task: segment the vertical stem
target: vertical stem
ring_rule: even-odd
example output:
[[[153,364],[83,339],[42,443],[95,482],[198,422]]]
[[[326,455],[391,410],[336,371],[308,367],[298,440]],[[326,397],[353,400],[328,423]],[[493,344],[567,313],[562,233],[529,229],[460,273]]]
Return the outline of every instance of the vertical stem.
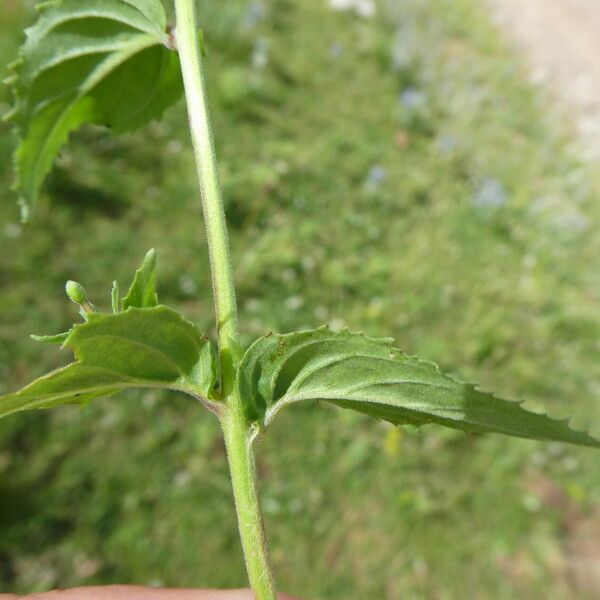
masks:
[[[257,480],[251,444],[250,428],[244,414],[241,399],[234,389],[235,371],[231,348],[238,340],[238,320],[232,267],[225,216],[218,178],[216,159],[208,112],[195,10],[195,0],[175,0],[177,20],[176,34],[184,82],[191,136],[194,149],[208,242],[219,343],[222,394],[226,401],[221,420],[227,451],[240,533],[248,575],[256,600],[276,600],[277,596],[262,519],[257,489]]]
[[[276,600],[277,596],[259,502],[251,435],[246,423],[240,402],[233,402],[224,416],[222,422],[229,463],[239,528],[250,584],[257,600]]]
[[[177,18],[176,35],[185,89],[190,129],[195,156],[207,235],[220,351],[226,359],[230,359],[229,345],[238,338],[238,322],[233,273],[226,222],[219,182],[217,164],[210,123],[203,75],[201,51],[199,41],[199,33],[196,23],[195,0],[175,0]],[[231,373],[223,372],[226,381]],[[224,385],[232,382],[224,381]]]

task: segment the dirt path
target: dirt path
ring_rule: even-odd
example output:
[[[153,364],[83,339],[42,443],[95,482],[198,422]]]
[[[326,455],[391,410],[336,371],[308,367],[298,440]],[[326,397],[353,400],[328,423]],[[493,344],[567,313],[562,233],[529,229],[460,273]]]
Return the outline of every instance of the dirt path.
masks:
[[[600,161],[600,0],[484,0],[492,7],[499,23],[526,52],[532,68],[531,72],[533,81],[550,86],[562,101],[566,118],[572,119],[574,127],[581,137],[585,156],[591,160]],[[600,507],[588,516],[581,513],[549,478],[535,482],[537,488],[534,492],[543,502],[562,512],[565,543],[562,556],[557,562],[557,576],[568,581],[574,593],[580,593],[587,597],[600,597]]]
[[[590,158],[600,159],[600,0],[484,0],[491,4],[499,22],[528,54],[532,68],[533,81],[549,84],[566,103],[567,110],[573,107],[575,120],[574,125],[584,141],[586,152]]]

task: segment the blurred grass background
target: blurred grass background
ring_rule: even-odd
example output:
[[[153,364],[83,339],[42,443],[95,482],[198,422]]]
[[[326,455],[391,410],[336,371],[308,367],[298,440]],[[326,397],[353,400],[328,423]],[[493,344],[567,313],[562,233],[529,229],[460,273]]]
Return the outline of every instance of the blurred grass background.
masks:
[[[598,175],[573,155],[567,124],[555,122],[545,94],[528,86],[524,69],[491,25],[484,7],[475,0],[393,0],[375,3],[376,11],[336,10],[325,0],[203,1],[198,3],[207,42],[210,98],[236,267],[244,341],[248,342],[269,330],[285,331],[327,323],[395,338],[402,349],[436,361],[448,370],[510,396],[600,419]],[[600,593],[600,463],[594,451],[492,436],[471,437],[439,428],[425,428],[421,434],[392,428],[349,412],[308,405],[285,410],[258,447],[263,504],[280,588],[308,599],[596,598]],[[184,396],[128,393],[87,407],[18,415],[0,422],[0,591],[22,592],[93,583],[129,582],[177,586],[243,586],[245,579],[223,449],[216,421]],[[117,140],[97,128],[79,131],[59,159],[32,224],[22,227],[10,187],[13,138],[5,125],[0,137],[0,390],[9,391],[69,359],[68,354],[30,342],[28,334],[60,332],[74,320],[75,311],[62,292],[68,277],[84,282],[94,302],[108,307],[110,282],[116,277],[123,287],[148,247],[159,251],[159,296],[211,333],[213,329],[205,241],[183,104],[170,109],[163,122]],[[0,18],[0,65],[10,63],[33,12],[30,1],[4,0]],[[0,110],[10,105],[9,92],[1,89]]]

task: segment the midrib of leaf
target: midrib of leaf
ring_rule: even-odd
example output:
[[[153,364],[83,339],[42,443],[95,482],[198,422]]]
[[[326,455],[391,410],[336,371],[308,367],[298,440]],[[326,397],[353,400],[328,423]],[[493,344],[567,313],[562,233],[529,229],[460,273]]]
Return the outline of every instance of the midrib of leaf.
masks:
[[[179,387],[167,385],[161,385],[146,379],[127,379],[126,377],[123,381],[83,388],[78,388],[72,389],[68,392],[56,393],[54,394],[50,393],[43,396],[39,396],[36,400],[27,405],[27,407],[34,407],[45,402],[50,398],[58,400],[64,398],[76,395],[82,395],[97,392],[105,392],[111,390],[119,391],[120,389],[140,387],[158,389],[170,389],[176,391],[187,391]],[[103,369],[108,373],[116,373],[108,369]]]
[[[446,405],[439,405],[434,412],[430,407],[423,411],[421,402],[412,402],[407,398],[402,398],[402,405],[386,399],[375,400],[366,396],[358,396],[355,389],[353,393],[346,390],[330,390],[326,393],[309,390],[304,393],[284,395],[265,411],[264,426],[268,426],[279,411],[286,406],[304,400],[320,400],[328,402],[356,402],[360,404],[366,404],[383,407],[390,407],[406,414],[406,418],[419,417],[421,422],[431,422],[451,420],[459,415],[465,419],[467,412],[461,407],[454,408]],[[436,384],[431,384],[424,382],[401,380],[400,384],[393,382],[379,382],[358,389],[366,389],[381,385],[419,385],[425,387],[443,389],[452,392],[450,388]],[[489,432],[489,424],[485,420],[469,418],[465,424],[474,428],[478,427]],[[535,413],[539,416],[543,416],[557,423],[569,424],[569,418],[552,418],[546,413]],[[511,429],[494,423],[494,431],[498,433],[504,433],[508,435],[514,435]],[[523,402],[504,401],[509,406],[514,403],[514,408],[520,407]],[[494,415],[493,409],[490,413]]]
[[[97,6],[93,8],[85,5],[85,0],[82,0],[82,5],[76,9],[72,9],[68,12],[55,13],[51,18],[39,22],[26,30],[29,40],[35,41],[35,37],[40,38],[45,36],[54,29],[65,23],[84,19],[93,18],[104,19],[116,22],[133,28],[155,36],[163,33],[161,29],[155,25],[142,13],[138,9],[127,3],[130,6],[142,17],[142,22],[135,19],[130,19],[117,12],[110,10],[106,10],[111,7],[104,7],[100,10]]]
[[[356,395],[358,391],[384,385],[419,385],[425,387],[442,389],[452,392],[451,387],[438,384],[418,381],[400,380],[396,381],[380,382],[359,387],[353,390],[343,389],[332,390],[325,393],[308,390],[304,393],[286,394],[280,398],[269,408],[265,412],[264,426],[268,426],[279,411],[290,404],[304,400],[320,400],[328,402],[355,402],[377,406],[386,406],[407,413],[407,418],[418,417],[421,422],[440,422],[451,420],[459,414],[463,419],[468,416],[466,411],[460,407],[455,408],[450,406],[440,404],[434,412],[430,407],[423,411],[421,402],[412,402],[408,399],[403,398],[401,405],[386,399],[375,400],[368,397]],[[489,423],[484,419],[475,419],[471,418],[465,420],[466,425],[486,431],[490,431]],[[570,418],[553,418],[545,412],[535,413],[559,424],[570,425]],[[510,435],[515,435],[511,429],[495,422],[493,427],[495,432]],[[524,401],[504,401],[508,407],[519,408]],[[469,384],[461,384],[457,385],[463,385],[476,391],[476,387]],[[494,410],[487,411],[493,416]]]
[[[398,364],[394,359],[366,354],[357,353],[350,356],[346,355],[341,355],[329,360],[324,360],[317,364],[311,369],[307,369],[303,372],[301,377],[296,378],[288,389],[288,393],[284,393],[284,397],[290,395],[289,393],[301,387],[308,379],[329,367],[351,360],[359,359],[363,358],[368,360],[389,363],[396,365]],[[419,384],[442,389],[449,389],[449,387],[431,383],[427,381],[397,380],[392,380],[388,382],[378,382],[378,384]],[[361,383],[349,388],[345,388],[348,393],[370,387],[370,384],[365,385]],[[274,400],[279,402],[279,398],[274,395]],[[272,388],[277,390],[277,382]],[[284,368],[282,367],[278,373]]]
[[[389,406],[402,411],[417,415],[422,415],[426,419],[431,418],[431,410],[428,412],[424,412],[415,408],[415,405],[411,405],[404,398],[401,406],[389,401],[376,400],[366,397],[353,395],[346,390],[341,390],[337,389],[326,393],[319,392],[315,394],[315,390],[309,390],[304,393],[284,395],[265,411],[265,426],[268,426],[279,410],[293,403],[305,400],[342,401],[355,401],[364,404],[371,404],[377,406]],[[421,385],[425,387],[439,387],[443,389],[448,389],[441,386],[436,386],[422,382],[402,381],[407,385]],[[463,409],[454,411],[445,408],[446,412],[464,413]],[[367,386],[363,389],[366,389],[371,386]],[[353,390],[355,395],[357,390]],[[416,406],[420,406],[419,402]]]
[[[132,37],[146,37],[151,34],[136,33],[134,36],[130,33],[123,33],[121,37],[114,36],[112,40],[104,42],[99,42],[96,40],[89,40],[89,45],[81,44],[69,51],[64,52],[45,63],[41,63],[33,72],[27,74],[30,81],[29,85],[33,85],[37,77],[44,72],[57,67],[71,60],[96,54],[101,55],[103,54],[114,53],[130,42]]]
[[[385,357],[357,352],[351,355],[345,354],[340,354],[332,358],[328,357],[317,363],[309,369],[303,369],[302,377],[295,377],[290,386],[284,394],[277,396],[275,392],[279,387],[279,380],[281,373],[285,368],[287,363],[300,353],[312,346],[325,346],[332,343],[338,343],[334,338],[328,338],[323,340],[308,340],[288,355],[271,377],[271,390],[273,394],[274,401],[278,401],[290,391],[301,386],[308,378],[322,370],[350,359],[361,358],[372,360],[377,360],[397,364],[394,359]],[[404,355],[404,353],[394,349],[394,351]],[[365,339],[370,339],[365,336]]]
[[[134,39],[127,43],[121,45],[121,49],[108,55],[105,60],[99,63],[81,85],[77,100],[88,93],[101,81],[109,74],[131,57],[145,49],[153,46],[157,44],[156,36],[149,34],[138,34]]]
[[[350,399],[354,393],[356,396],[360,391],[367,393],[367,390],[379,386],[395,386],[406,385],[423,386],[429,388],[434,388],[448,391],[452,391],[450,385],[442,385],[438,383],[432,383],[421,381],[402,379],[397,380],[383,381],[379,381],[376,383],[362,384],[351,387],[345,388],[345,392]]]
[[[23,406],[22,410],[27,410],[42,405],[50,399],[54,400],[58,400],[78,395],[84,395],[99,392],[107,392],[114,390],[115,393],[123,389],[140,387],[158,389],[169,389],[189,393],[187,389],[177,386],[161,384],[151,380],[139,378],[131,378],[113,370],[95,366],[80,364],[72,364],[47,374],[51,376],[59,371],[63,371],[75,367],[80,367],[91,368],[97,371],[104,371],[108,374],[118,376],[122,380],[110,383],[80,388],[73,388],[64,392],[50,393],[42,395],[37,395],[35,399]]]
[[[58,373],[65,372],[70,370],[89,369],[97,373],[105,372],[108,376],[116,378],[114,382],[77,388],[70,388],[66,391],[43,394],[36,394],[35,398],[20,406],[19,410],[27,410],[42,406],[49,400],[54,401],[79,395],[85,395],[97,393],[115,393],[124,389],[137,388],[167,389],[191,394],[205,402],[209,402],[205,395],[193,382],[176,380],[172,382],[151,380],[144,378],[132,377],[115,370],[95,365],[80,362],[70,364],[49,373],[34,382],[36,384],[52,377]],[[12,395],[15,399],[27,397],[27,393],[18,393]],[[187,382],[188,386],[180,385]]]

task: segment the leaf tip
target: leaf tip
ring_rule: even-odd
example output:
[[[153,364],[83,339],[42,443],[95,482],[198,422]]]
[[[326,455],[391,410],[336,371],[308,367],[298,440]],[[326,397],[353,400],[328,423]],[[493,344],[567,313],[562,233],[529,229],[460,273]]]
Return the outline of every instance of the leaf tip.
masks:
[[[157,259],[157,254],[155,248],[150,248],[147,252],[144,260],[150,268],[155,268]]]

